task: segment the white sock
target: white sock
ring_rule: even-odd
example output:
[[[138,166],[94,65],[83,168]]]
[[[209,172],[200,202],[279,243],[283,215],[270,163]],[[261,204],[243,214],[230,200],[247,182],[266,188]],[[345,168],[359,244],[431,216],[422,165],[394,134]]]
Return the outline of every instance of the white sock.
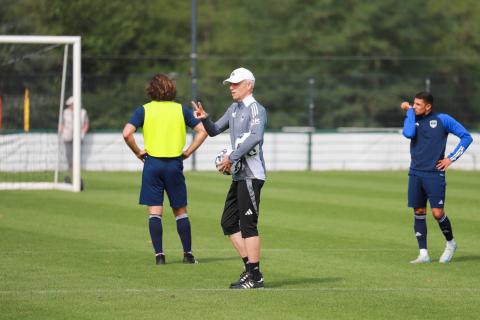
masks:
[[[426,249],[420,249],[420,256],[428,256],[428,250]]]
[[[447,244],[451,246],[457,245],[456,244],[456,243],[455,239],[451,239],[453,240],[447,241]]]

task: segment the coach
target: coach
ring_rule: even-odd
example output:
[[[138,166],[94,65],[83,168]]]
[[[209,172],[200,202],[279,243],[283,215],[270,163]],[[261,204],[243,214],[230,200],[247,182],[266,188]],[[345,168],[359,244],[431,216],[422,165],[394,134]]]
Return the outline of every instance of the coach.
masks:
[[[221,222],[224,234],[228,236],[234,247],[244,262],[245,270],[241,274],[239,280],[230,285],[230,289],[251,289],[264,287],[263,277],[260,271],[260,240],[257,228],[260,199],[260,192],[266,178],[262,147],[263,143],[264,130],[267,122],[266,109],[256,101],[252,94],[255,83],[255,79],[252,72],[244,68],[238,68],[231,73],[230,77],[222,83],[229,84],[230,92],[234,101],[220,119],[214,124],[210,119],[200,103],[192,102],[195,117],[202,120],[206,130],[210,136],[215,136],[230,128],[230,138],[233,151],[230,155],[225,157],[219,167],[220,171],[230,171],[234,162],[239,170],[233,173],[233,179],[227,195]]]

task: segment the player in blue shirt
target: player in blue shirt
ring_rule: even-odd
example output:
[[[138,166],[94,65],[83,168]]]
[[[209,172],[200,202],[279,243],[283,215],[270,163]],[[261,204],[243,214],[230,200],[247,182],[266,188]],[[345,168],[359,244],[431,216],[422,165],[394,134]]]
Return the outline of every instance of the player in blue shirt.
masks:
[[[404,121],[403,134],[406,138],[411,139],[410,147],[411,159],[408,190],[408,206],[414,208],[414,229],[420,252],[418,257],[410,263],[426,263],[431,262],[428,254],[427,247],[426,205],[428,198],[433,215],[438,222],[441,230],[447,241],[445,249],[438,262],[446,263],[451,260],[457,247],[453,234],[451,224],[444,210],[446,185],[445,178],[445,170],[464,153],[473,140],[469,132],[457,121],[450,116],[446,114],[432,112],[433,96],[427,92],[420,92],[415,95],[413,107],[407,102],[401,103],[401,109],[406,110],[406,117]],[[445,158],[445,152],[448,134],[451,133],[460,138],[460,142],[452,152]]]

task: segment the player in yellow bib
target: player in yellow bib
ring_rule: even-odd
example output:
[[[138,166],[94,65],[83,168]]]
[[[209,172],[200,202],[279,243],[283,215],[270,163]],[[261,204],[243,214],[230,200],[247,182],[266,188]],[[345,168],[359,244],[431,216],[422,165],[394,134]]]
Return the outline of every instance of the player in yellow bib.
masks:
[[[128,146],[139,159],[144,162],[142,177],[142,183],[139,203],[148,206],[150,235],[155,252],[157,265],[165,264],[165,256],[163,250],[163,233],[162,220],[164,191],[166,191],[174,214],[176,218],[177,230],[182,243],[184,254],[183,263],[198,263],[192,253],[191,242],[191,227],[187,212],[187,194],[185,180],[183,173],[183,160],[187,158],[203,143],[207,135],[202,123],[194,117],[191,110],[174,101],[176,94],[175,83],[166,76],[161,74],[153,77],[147,86],[147,93],[152,101],[137,108],[123,130],[123,136]],[[144,149],[138,147],[133,134],[139,127],[143,127]],[[192,128],[196,134],[191,144],[184,150],[186,142],[186,126]]]

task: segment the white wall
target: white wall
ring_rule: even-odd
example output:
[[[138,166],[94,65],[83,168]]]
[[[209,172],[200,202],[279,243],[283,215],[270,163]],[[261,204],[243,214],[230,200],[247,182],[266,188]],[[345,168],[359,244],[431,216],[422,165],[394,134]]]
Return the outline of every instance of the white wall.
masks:
[[[399,133],[317,133],[312,135],[312,170],[387,170],[408,169],[410,160],[409,151],[409,141]],[[0,135],[0,171],[45,170],[54,168],[56,163],[57,138],[55,134],[30,133],[13,135]],[[133,171],[142,169],[142,164],[125,145],[121,133],[93,133],[88,135],[83,143],[82,168],[86,170],[111,171]],[[306,170],[308,163],[308,135],[303,133],[265,133],[264,152],[267,170]],[[196,153],[197,170],[214,170],[214,158],[219,151],[229,144],[229,135],[223,134],[216,137],[207,139]],[[473,134],[474,141],[467,151],[453,167],[457,169],[470,170],[479,170],[480,150],[479,144],[480,134]],[[450,135],[447,147],[447,154],[452,151],[459,139]],[[189,159],[184,162],[185,170],[191,170],[193,160]],[[137,142],[142,146],[143,140],[141,135],[136,135]]]

